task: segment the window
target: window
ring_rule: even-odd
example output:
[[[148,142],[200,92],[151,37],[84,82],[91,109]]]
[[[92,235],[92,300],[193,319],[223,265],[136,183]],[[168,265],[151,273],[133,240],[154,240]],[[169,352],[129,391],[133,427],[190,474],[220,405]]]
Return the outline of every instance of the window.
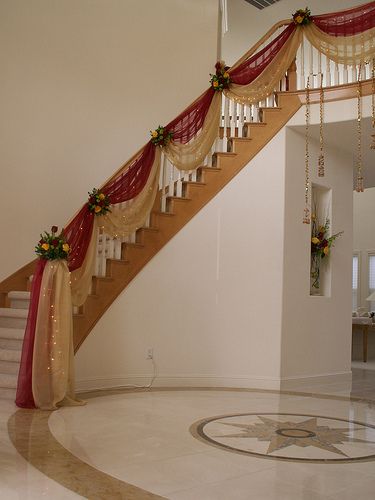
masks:
[[[352,270],[352,311],[356,311],[359,306],[358,302],[359,296],[358,298],[359,282],[359,257],[358,253],[353,255]]]
[[[369,295],[374,292],[375,292],[375,254],[369,254],[368,257],[368,295]],[[375,311],[375,301],[371,301],[370,303],[369,301],[369,310],[371,311]]]

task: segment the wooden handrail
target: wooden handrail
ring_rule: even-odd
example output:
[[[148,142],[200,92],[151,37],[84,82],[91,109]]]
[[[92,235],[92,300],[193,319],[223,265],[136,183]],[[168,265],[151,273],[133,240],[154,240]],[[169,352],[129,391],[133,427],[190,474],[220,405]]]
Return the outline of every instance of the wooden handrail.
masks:
[[[271,27],[263,37],[255,44],[232,66],[231,65],[231,69],[233,69],[237,67],[243,62],[256,52],[257,49],[281,27],[290,25],[292,21],[293,20],[287,19],[289,20],[284,20],[280,21]]]

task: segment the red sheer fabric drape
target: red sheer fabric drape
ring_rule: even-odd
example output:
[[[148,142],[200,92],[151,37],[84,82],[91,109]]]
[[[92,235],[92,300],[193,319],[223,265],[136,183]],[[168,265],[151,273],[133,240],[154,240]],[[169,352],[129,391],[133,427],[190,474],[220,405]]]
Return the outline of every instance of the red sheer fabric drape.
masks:
[[[270,63],[278,53],[297,27],[292,23],[285,28],[280,34],[265,47],[245,61],[233,70],[228,70],[232,82],[241,85],[248,85],[258,77]]]
[[[101,190],[102,192],[110,197],[111,204],[115,204],[127,201],[137,196],[141,192],[147,181],[155,158],[155,147],[157,147],[150,142],[146,144],[146,145],[139,156],[135,158],[125,172],[119,174],[114,180],[107,183]]]
[[[71,250],[69,255],[68,264],[69,269],[71,272],[81,267],[85,257],[91,237],[93,228],[94,214],[89,211],[87,204],[85,204],[80,211],[68,225],[64,230],[64,234],[67,242],[69,245]]]
[[[375,2],[371,2],[349,10],[316,16],[312,16],[312,20],[317,27],[323,31],[323,32],[332,36],[350,36],[358,34],[375,27]]]
[[[19,371],[16,396],[16,405],[23,408],[35,408],[34,398],[32,392],[32,369],[35,332],[40,292],[43,273],[47,261],[40,259],[37,263],[33,278],[30,299],[30,305],[23,343],[20,367]]]
[[[173,132],[173,141],[183,144],[188,143],[199,131],[202,127],[213,98],[215,91],[211,88],[210,88],[183,112],[166,126],[165,129],[169,132]]]

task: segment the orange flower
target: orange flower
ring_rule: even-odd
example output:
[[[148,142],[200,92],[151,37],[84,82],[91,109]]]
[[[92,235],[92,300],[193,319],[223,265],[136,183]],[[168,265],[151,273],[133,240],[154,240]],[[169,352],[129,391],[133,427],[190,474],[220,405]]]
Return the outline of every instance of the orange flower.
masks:
[[[48,251],[48,250],[50,246],[48,243],[43,243],[41,246],[42,249],[46,251]]]
[[[228,72],[224,72],[223,77],[225,78],[229,78],[229,73]]]
[[[155,138],[158,136],[158,133],[155,129],[152,133],[151,131],[151,135],[154,139]]]
[[[214,88],[218,87],[219,84],[218,81],[214,81],[213,83],[213,87],[216,87]]]
[[[325,247],[324,247],[323,251],[325,255],[328,255],[329,251],[329,247],[327,246]]]
[[[99,213],[102,209],[103,208],[97,205],[95,207],[95,213]]]
[[[98,197],[99,197],[100,200],[104,200],[105,199],[105,195],[102,193],[100,193]]]
[[[296,15],[295,21],[296,23],[301,24],[304,18],[300,15],[298,15],[297,17]]]
[[[69,244],[65,243],[62,245],[62,247],[64,252],[68,253],[70,249]]]

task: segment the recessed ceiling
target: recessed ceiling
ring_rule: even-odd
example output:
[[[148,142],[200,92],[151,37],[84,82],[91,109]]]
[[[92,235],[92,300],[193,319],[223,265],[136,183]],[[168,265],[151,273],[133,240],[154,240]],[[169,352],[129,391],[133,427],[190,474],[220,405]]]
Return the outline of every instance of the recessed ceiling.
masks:
[[[260,10],[261,10],[281,0],[245,0],[246,2],[259,9]]]

